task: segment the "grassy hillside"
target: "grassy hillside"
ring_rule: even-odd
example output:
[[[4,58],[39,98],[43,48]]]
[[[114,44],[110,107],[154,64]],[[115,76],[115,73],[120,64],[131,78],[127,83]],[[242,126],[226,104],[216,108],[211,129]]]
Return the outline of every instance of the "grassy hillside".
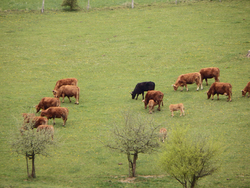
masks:
[[[186,126],[190,125],[192,131],[202,132],[211,134],[216,140],[223,136],[227,148],[222,159],[222,169],[217,173],[200,181],[199,186],[204,188],[217,187],[248,187],[250,182],[249,172],[250,155],[249,122],[250,98],[241,97],[241,91],[250,80],[250,59],[245,57],[250,47],[249,35],[250,31],[250,6],[248,1],[216,2],[183,3],[177,6],[173,4],[154,4],[150,6],[132,9],[96,10],[88,13],[80,12],[47,12],[43,14],[36,12],[0,12],[0,36],[2,41],[0,45],[0,87],[0,120],[1,124],[0,131],[0,177],[1,187],[164,187],[181,187],[181,185],[161,170],[157,164],[160,153],[139,155],[137,172],[139,176],[133,183],[121,182],[127,177],[128,171],[126,156],[109,150],[102,145],[99,140],[105,142],[114,122],[122,122],[122,111],[128,110],[148,116],[152,116],[156,124],[160,124],[170,130],[176,125]],[[35,112],[34,106],[38,104],[42,97],[50,96],[57,80],[68,77],[76,77],[81,91],[79,105],[69,103],[67,98],[62,106],[69,107],[69,115],[66,127],[62,127],[62,119],[56,119],[55,132],[55,139],[60,139],[61,147],[52,152],[50,157],[36,156],[36,168],[37,178],[33,180],[27,180],[25,158],[14,153],[9,147],[10,136],[22,123],[22,113]],[[214,81],[209,79],[209,86],[204,86],[204,90],[196,92],[196,85],[189,85],[189,92],[174,91],[172,85],[180,74],[199,71],[203,67],[219,67],[221,71],[220,82],[230,82],[233,87],[233,102],[226,102],[226,96],[220,96],[220,100],[207,100],[206,92]],[[140,95],[138,100],[132,100],[129,92],[133,90],[136,84],[143,81],[155,81],[156,89],[164,93],[164,106],[161,111],[151,115],[144,109]],[[167,106],[180,102],[184,103],[186,110],[186,117],[179,117],[177,112],[173,119]]]

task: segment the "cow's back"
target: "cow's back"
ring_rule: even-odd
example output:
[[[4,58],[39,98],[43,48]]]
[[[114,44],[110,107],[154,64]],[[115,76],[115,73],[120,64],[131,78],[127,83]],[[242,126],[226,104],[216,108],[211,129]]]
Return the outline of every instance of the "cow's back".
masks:
[[[56,90],[60,88],[61,86],[66,85],[73,85],[77,86],[78,80],[75,78],[67,78],[59,80],[56,82],[56,84],[54,90]]]

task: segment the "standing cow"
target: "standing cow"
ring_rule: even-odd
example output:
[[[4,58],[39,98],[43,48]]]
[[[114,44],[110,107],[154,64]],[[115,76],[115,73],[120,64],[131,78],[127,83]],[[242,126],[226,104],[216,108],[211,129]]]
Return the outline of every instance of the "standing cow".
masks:
[[[246,97],[249,97],[250,95],[250,82],[248,82],[246,86],[242,91],[242,97],[244,97],[248,91],[248,96]]]
[[[76,86],[70,85],[65,85],[61,86],[58,90],[53,90],[53,93],[54,97],[58,98],[62,97],[62,103],[64,103],[64,97],[68,97],[69,101],[71,102],[70,96],[71,97],[75,97],[76,101],[75,104],[79,104],[79,98],[80,92],[80,88]]]
[[[217,94],[217,100],[219,100],[219,94],[223,95],[228,96],[227,101],[232,101],[231,97],[232,95],[232,85],[229,83],[218,82],[214,82],[211,86],[208,92],[207,93],[208,98],[209,100],[212,94],[212,98],[211,99],[213,100],[215,94]]]
[[[28,125],[29,126],[30,126],[31,129],[36,128],[40,125],[42,125],[47,124],[48,120],[47,118],[40,116],[35,116],[35,114],[33,113],[23,113],[22,115],[24,118],[24,122],[22,128],[22,129],[26,130]]]
[[[174,115],[174,111],[178,111],[179,109],[180,113],[180,116],[185,115],[184,108],[185,110],[183,103],[178,103],[180,104],[171,104],[169,105],[169,109],[171,112],[172,118]]]
[[[149,90],[146,95],[145,98],[144,102],[145,108],[146,109],[147,109],[147,105],[148,105],[150,100],[154,100],[154,101],[158,106],[157,110],[159,111],[161,110],[160,107],[161,103],[163,107],[163,99],[164,95],[161,91]]]
[[[208,84],[207,79],[214,78],[216,82],[217,82],[221,81],[219,79],[220,73],[220,69],[216,67],[211,67],[207,68],[203,68],[199,71],[201,75],[201,81],[202,83],[205,78],[206,84],[207,86]]]
[[[37,128],[37,132],[42,131],[43,131],[51,135],[53,141],[54,133],[54,127],[51,125],[39,125]]]
[[[57,81],[55,86],[54,89],[55,90],[59,89],[61,86],[66,85],[73,85],[77,86],[78,80],[75,78],[64,78],[66,79],[62,79]]]
[[[36,110],[37,114],[40,110],[40,109],[45,110],[50,107],[59,107],[60,105],[60,100],[57,98],[47,97],[45,97],[41,99],[38,105],[36,105]]]
[[[144,99],[144,91],[153,90],[155,89],[155,83],[150,81],[151,82],[143,82],[139,83],[135,86],[134,91],[131,92],[132,98],[133,99],[134,99],[136,95],[136,101],[138,98],[139,94],[142,94],[142,99]]]
[[[63,107],[51,107],[46,110],[42,110],[41,115],[41,116],[45,116],[49,119],[52,119],[53,117],[53,125],[55,125],[55,118],[62,118],[64,122],[63,125],[64,126],[65,126],[67,119],[69,111],[67,108]]]
[[[200,86],[202,90],[203,88],[201,80],[201,74],[198,72],[196,72],[194,73],[183,74],[178,77],[175,83],[175,84],[172,85],[175,91],[177,90],[180,85],[181,88],[182,86],[181,91],[183,91],[183,88],[185,85],[187,92],[188,90],[187,84],[191,84],[196,83],[197,85],[197,90],[198,92]]]
[[[162,142],[164,142],[167,136],[167,129],[165,128],[161,128],[159,134],[159,140]]]

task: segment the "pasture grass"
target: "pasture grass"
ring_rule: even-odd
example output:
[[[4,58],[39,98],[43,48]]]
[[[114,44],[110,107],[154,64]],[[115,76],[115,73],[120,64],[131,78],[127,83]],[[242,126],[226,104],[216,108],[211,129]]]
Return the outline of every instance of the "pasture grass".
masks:
[[[126,156],[109,150],[102,145],[100,141],[105,142],[114,122],[122,122],[122,112],[127,110],[153,117],[156,124],[171,130],[175,125],[190,126],[192,131],[211,134],[216,141],[223,141],[227,149],[221,158],[222,166],[220,171],[199,181],[199,187],[248,187],[250,182],[250,155],[249,122],[250,98],[241,97],[241,91],[250,80],[250,59],[245,57],[250,47],[250,22],[249,1],[243,1],[184,3],[179,5],[156,3],[152,6],[143,6],[133,9],[102,9],[89,12],[70,12],[52,11],[41,14],[37,12],[0,12],[1,40],[0,49],[0,87],[0,118],[1,122],[0,133],[0,181],[1,187],[161,187],[182,187],[179,183],[162,171],[157,163],[160,153],[146,154],[139,154],[137,170],[138,177],[132,181],[127,180],[128,168]],[[21,113],[35,112],[35,107],[42,97],[50,96],[57,80],[68,77],[77,77],[80,90],[80,104],[75,106],[73,98],[71,105],[67,98],[62,106],[69,108],[69,115],[66,127],[62,127],[62,119],[56,119],[55,138],[62,142],[61,147],[54,150],[49,157],[36,155],[36,179],[27,179],[25,157],[17,156],[10,148],[9,142],[12,134],[22,123]],[[172,85],[180,74],[199,71],[203,67],[219,67],[221,71],[220,81],[232,83],[233,89],[232,102],[226,102],[226,96],[220,96],[220,100],[207,100],[206,92],[214,80],[209,80],[209,86],[204,86],[204,90],[196,92],[196,85],[189,85],[189,91],[174,91]],[[140,95],[138,100],[132,100],[129,92],[133,90],[136,84],[143,81],[155,81],[157,90],[164,92],[164,106],[161,111],[151,115],[144,109]],[[178,111],[172,119],[168,105],[183,102],[186,115],[180,118]]]

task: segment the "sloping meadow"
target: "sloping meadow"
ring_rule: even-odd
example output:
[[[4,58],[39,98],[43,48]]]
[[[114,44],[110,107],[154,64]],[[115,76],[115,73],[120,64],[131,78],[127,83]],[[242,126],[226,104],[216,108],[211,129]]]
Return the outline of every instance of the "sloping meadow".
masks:
[[[0,27],[1,47],[0,75],[1,79],[0,102],[0,149],[1,153],[0,170],[1,186],[6,187],[118,187],[181,187],[179,183],[164,172],[157,163],[160,153],[146,154],[139,154],[137,170],[138,178],[132,181],[127,180],[128,168],[126,156],[109,150],[100,143],[107,141],[114,123],[123,123],[123,112],[127,111],[153,117],[155,125],[168,128],[169,132],[177,125],[191,127],[191,131],[209,133],[214,140],[224,142],[226,148],[221,159],[222,167],[220,171],[199,181],[200,187],[247,187],[250,182],[249,160],[250,156],[249,121],[250,99],[241,95],[241,91],[250,80],[250,59],[245,56],[250,48],[250,9],[248,1],[216,2],[208,2],[173,4],[156,4],[147,7],[143,6],[132,9],[97,10],[88,13],[80,12],[47,12],[43,14],[36,12],[22,13],[18,12],[1,13]],[[74,105],[75,99],[70,104],[67,98],[61,106],[69,108],[69,115],[66,127],[62,127],[63,119],[56,119],[55,132],[55,139],[63,144],[52,151],[50,157],[36,156],[36,167],[37,179],[27,180],[25,161],[24,156],[17,156],[10,148],[9,143],[13,131],[17,131],[22,123],[22,113],[35,112],[35,107],[42,97],[53,97],[52,91],[58,79],[76,77],[80,88],[80,98],[79,105]],[[208,87],[203,81],[203,90],[196,91],[196,84],[189,85],[189,91],[174,91],[172,85],[180,74],[196,72],[205,67],[220,67],[220,81],[232,83],[233,89],[232,102],[226,102],[227,96],[220,96],[220,100],[208,100],[206,92],[215,80],[210,78]],[[130,93],[138,82],[151,81],[155,82],[156,88],[164,93],[164,105],[162,110],[150,114],[144,109],[141,94],[137,100],[132,100]],[[172,119],[168,106],[177,103],[184,103],[186,116],[180,117],[177,111]]]

